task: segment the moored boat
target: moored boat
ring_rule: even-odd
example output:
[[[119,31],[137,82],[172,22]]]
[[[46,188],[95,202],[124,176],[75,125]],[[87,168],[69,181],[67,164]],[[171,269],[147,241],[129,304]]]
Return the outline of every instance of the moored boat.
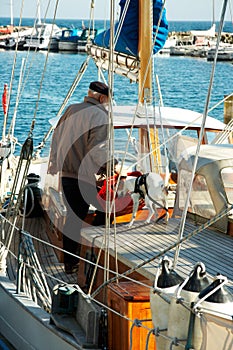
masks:
[[[86,45],[92,43],[97,35],[104,31],[100,28],[84,28],[80,36],[77,40],[76,50],[79,52],[86,52]]]
[[[56,51],[58,50],[58,46],[59,38],[61,34],[61,30],[56,24],[48,23],[37,23],[35,26],[35,30],[32,35],[26,37],[26,44],[25,42],[24,47],[25,49],[40,50],[48,50],[48,48],[52,51]]]
[[[221,45],[217,52],[217,60],[220,61],[233,61],[233,45],[228,44],[226,45]],[[215,57],[216,52],[216,48],[210,48],[207,53],[207,61],[213,61]]]
[[[77,51],[77,40],[79,39],[82,32],[82,30],[77,28],[68,28],[63,30],[60,38],[59,39],[58,47],[59,51]]]
[[[182,279],[188,279],[200,259],[205,264],[208,277],[213,278],[217,269],[228,278],[228,285],[232,291],[233,280],[231,262],[232,236],[211,230],[221,221],[221,228],[225,228],[231,210],[232,144],[217,145],[226,130],[224,124],[208,116],[206,111],[202,114],[180,108],[157,106],[152,105],[152,68],[148,63],[153,55],[153,47],[151,37],[146,38],[145,32],[140,32],[139,56],[133,56],[126,52],[121,56],[118,51],[113,54],[111,48],[91,46],[89,53],[98,53],[91,56],[99,69],[105,58],[114,66],[105,61],[105,67],[111,67],[110,71],[120,72],[139,84],[138,106],[109,106],[114,142],[114,155],[125,170],[145,172],[154,171],[164,176],[166,183],[174,194],[168,223],[164,224],[162,208],[159,212],[159,221],[145,223],[146,208],[140,210],[135,224],[130,229],[127,214],[131,214],[132,208],[123,215],[113,212],[114,217],[113,224],[108,219],[104,227],[91,226],[95,211],[91,209],[82,231],[82,248],[80,256],[81,261],[78,274],[65,274],[63,266],[62,229],[67,214],[60,189],[59,176],[47,175],[48,159],[37,155],[48,135],[45,136],[38,150],[34,148],[32,137],[35,118],[19,156],[10,151],[15,138],[8,140],[5,131],[2,142],[1,177],[3,210],[1,217],[2,224],[0,258],[0,290],[1,330],[15,347],[20,349],[57,347],[55,349],[136,349],[156,349],[156,338],[163,336],[157,326],[156,316],[153,323],[151,317],[150,294],[157,291],[154,281],[161,258],[165,255],[174,262],[169,265],[169,272],[176,270]],[[157,50],[162,47],[167,35],[166,20],[162,1],[154,1],[154,23],[160,34]],[[139,23],[143,26],[153,18],[150,5],[143,1],[133,1],[129,11],[136,8],[144,15]],[[197,305],[189,309],[199,316],[204,311],[204,322],[209,317],[199,303],[208,293],[202,291],[197,296]],[[170,346],[189,342],[190,337],[181,340],[165,330],[164,334]],[[70,90],[74,90],[86,66],[82,65]],[[51,133],[64,107],[65,102],[52,122]],[[112,213],[112,203],[106,203],[107,219]],[[182,218],[187,209],[188,214],[183,233]],[[226,144],[230,139],[231,129],[223,139]],[[173,169],[177,177],[174,182],[169,176]],[[176,293],[164,292],[170,298],[176,298]],[[192,181],[194,194],[188,195]],[[123,142],[119,142],[122,135],[127,135]],[[159,25],[162,15],[164,28]],[[121,2],[123,12],[126,2]],[[112,184],[111,177],[106,183]],[[144,84],[145,76],[149,80]],[[199,160],[196,165],[196,153]]]

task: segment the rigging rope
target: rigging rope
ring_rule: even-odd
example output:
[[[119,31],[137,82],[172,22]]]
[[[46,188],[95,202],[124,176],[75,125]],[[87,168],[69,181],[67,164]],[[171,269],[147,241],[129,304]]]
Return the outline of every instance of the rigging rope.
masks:
[[[14,78],[16,63],[17,59],[19,36],[19,31],[18,33],[14,58],[11,75],[10,82],[10,86],[8,98],[8,102],[7,105],[8,105],[5,122],[7,123],[7,121],[9,113],[11,99],[11,95],[13,86],[13,82]],[[22,21],[22,17],[24,2],[24,0],[22,0],[22,2],[20,12],[19,26],[21,26]]]
[[[28,236],[23,235],[22,230],[20,233],[19,252],[19,256],[18,260],[19,264],[17,278],[17,293],[24,292],[27,288],[29,294],[30,289],[32,292],[34,286],[36,292],[34,298],[35,299],[36,295],[38,296],[45,309],[49,310],[52,302],[49,288],[39,261],[33,244],[32,238]],[[30,282],[32,282],[32,286],[30,286]],[[28,276],[25,274],[28,272]],[[22,283],[22,280],[26,282]]]
[[[30,129],[29,134],[28,136],[32,136],[35,124],[38,107],[41,93],[42,87],[42,85],[44,78],[47,66],[49,54],[50,44],[49,45],[48,50],[46,56],[45,62],[43,70],[42,75],[39,86],[38,95],[36,103],[36,105],[33,118],[32,120]],[[52,25],[52,28],[54,27],[56,16],[59,0],[56,0],[55,8],[54,13]],[[49,44],[51,41],[52,35],[53,29],[52,29],[50,35]]]
[[[11,216],[12,222],[12,227],[9,225],[5,236],[6,226],[6,222],[7,221],[3,220],[2,227],[2,240],[7,242],[5,244],[6,248],[1,253],[1,258],[6,258],[9,251],[12,240],[18,214],[21,203],[23,196],[23,192],[25,183],[29,168],[31,159],[32,158],[33,144],[32,138],[28,137],[25,142],[21,150],[21,151],[18,163],[14,180],[10,197],[9,204],[6,211],[5,217],[8,221]],[[21,170],[24,165],[23,173],[21,175]],[[20,185],[18,190],[18,184]],[[17,190],[19,192],[17,195]],[[16,203],[14,202],[16,198]]]
[[[17,93],[15,106],[13,115],[10,126],[8,132],[8,139],[12,139],[14,135],[14,130],[16,119],[17,112],[20,96],[20,92],[23,76],[23,72],[25,65],[25,59],[23,59],[22,62],[20,72],[18,87]],[[10,135],[11,132],[11,137]]]
[[[126,15],[130,2],[130,0],[126,0],[126,2],[123,9],[120,19],[119,24],[117,28],[117,30],[115,34],[114,43],[113,47],[114,49],[119,38],[121,30],[122,30],[122,28]],[[114,23],[112,23],[112,26],[114,26]]]

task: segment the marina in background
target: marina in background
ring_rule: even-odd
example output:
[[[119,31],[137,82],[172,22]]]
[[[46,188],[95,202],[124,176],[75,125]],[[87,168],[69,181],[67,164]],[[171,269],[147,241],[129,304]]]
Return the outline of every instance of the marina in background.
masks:
[[[48,40],[51,34],[52,39],[49,49],[56,52],[61,51],[86,52],[86,44],[94,39],[95,35],[93,30],[88,35],[88,26],[85,27],[85,21],[80,19],[76,21],[58,19],[54,25],[59,27],[60,31],[53,29],[54,34],[51,33],[51,29],[47,29],[47,40],[41,36],[44,42],[37,46],[30,37],[35,37],[36,33],[32,26],[38,27],[34,24],[32,19],[24,19],[20,27],[16,24],[20,21],[17,19],[14,20],[14,26],[9,25],[10,19],[4,18],[0,18],[0,48],[5,49],[15,49],[18,40],[18,50],[27,50],[28,48],[35,49],[48,49]],[[180,56],[205,57],[209,60],[213,60],[215,49],[217,32],[218,28],[218,23],[204,22],[169,22],[169,33],[167,41],[163,49],[159,51],[159,55],[163,54]],[[230,22],[225,22],[224,29],[221,38],[220,53],[217,60],[228,61],[233,61],[233,24]],[[108,23],[97,19],[95,22],[95,31],[102,31]],[[51,26],[52,20],[47,20],[48,26]],[[65,41],[63,35],[69,35],[69,41],[67,36]],[[73,31],[80,34],[72,36]]]
[[[204,107],[203,101],[206,99],[206,91],[210,75],[212,64],[204,58],[177,56],[171,56],[159,55],[154,58],[154,64],[155,74],[158,74],[164,106],[170,106],[183,107],[188,109],[196,110],[202,114]],[[44,78],[43,85],[45,89],[41,94],[37,116],[37,127],[34,132],[34,142],[38,145],[41,141],[41,137],[47,130],[48,126],[45,122],[54,117],[54,113],[58,110],[64,99],[67,91],[77,72],[82,64],[85,60],[86,55],[82,53],[78,54],[73,52],[69,53],[50,53],[47,65],[47,71]],[[21,101],[18,106],[17,118],[22,121],[16,124],[15,131],[20,143],[23,143],[27,134],[24,125],[25,121],[30,121],[33,116],[37,96],[38,85],[41,79],[39,67],[43,67],[46,60],[46,51],[32,52],[29,55],[28,64],[35,65],[36,59],[36,67],[29,69],[27,78],[24,84]],[[229,62],[224,62],[223,64],[219,64],[216,70],[214,87],[211,100],[211,108],[225,97],[231,93],[231,87],[233,84],[233,65]],[[135,103],[134,97],[137,86],[128,80],[116,75],[114,82],[115,95],[118,103],[124,103],[128,100],[131,105]],[[15,50],[0,50],[0,57],[2,61],[8,63],[0,66],[0,71],[2,82],[9,84],[11,76],[11,71],[14,60]],[[196,28],[203,30],[207,29],[212,24],[209,22],[172,22],[168,24],[171,29],[180,32]],[[79,87],[70,98],[70,103],[77,101],[81,101],[92,78],[91,68],[85,74]],[[69,27],[73,25],[78,27],[83,25],[83,20],[57,20],[59,26]],[[223,102],[210,112],[210,115],[223,122],[223,112],[224,106]],[[15,73],[19,76],[21,67],[21,63],[27,56],[27,51],[18,51],[18,58],[15,69]],[[11,113],[13,113],[16,100],[17,85],[14,81],[13,87],[12,101],[9,107]],[[104,21],[96,21],[96,27],[104,27]],[[229,31],[232,25],[229,21],[224,28]],[[121,92],[121,85],[124,80],[125,90],[123,95]],[[32,20],[25,20],[25,25],[32,25]],[[1,19],[0,23],[4,24],[8,23],[8,19]],[[93,75],[95,71],[94,62],[90,62],[90,67],[93,67]],[[47,143],[43,152],[48,153]],[[67,67],[64,75],[63,66]]]

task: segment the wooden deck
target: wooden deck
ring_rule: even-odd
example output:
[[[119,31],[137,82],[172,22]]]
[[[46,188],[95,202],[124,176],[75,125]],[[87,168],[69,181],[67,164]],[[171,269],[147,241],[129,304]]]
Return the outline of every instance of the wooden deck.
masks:
[[[136,221],[133,227],[130,230],[125,224],[119,223],[116,226],[116,245],[119,263],[125,265],[124,272],[132,268],[142,275],[144,279],[151,281],[151,286],[153,285],[155,274],[161,257],[165,255],[173,259],[175,252],[175,248],[171,248],[176,244],[179,230],[179,220],[172,218],[167,225],[162,220],[156,224],[147,224],[143,221]],[[212,277],[219,273],[227,277],[229,281],[228,287],[233,291],[233,262],[232,258],[233,244],[233,237],[214,231],[208,228],[197,234],[183,243],[180,250],[176,271],[185,278],[199,260],[205,264],[207,273]],[[40,217],[38,218],[26,219],[25,227],[25,231],[30,232],[35,238],[33,241],[36,252],[50,288],[63,281],[67,283],[77,283],[77,274],[67,275],[64,271],[63,263],[58,258],[59,254],[59,250],[55,251],[53,247],[37,240],[38,239],[52,244],[47,234],[46,220]],[[89,251],[93,243],[97,251],[102,245],[105,229],[106,228],[90,226],[82,229],[82,237],[86,245],[89,245]],[[13,255],[9,255],[8,260],[8,273],[12,281],[16,279],[15,271],[16,259]],[[109,250],[111,257],[115,257],[114,229],[111,227],[109,239]],[[185,227],[184,238],[199,228],[192,223],[187,221]],[[16,233],[13,248],[16,257],[18,252],[18,236]],[[61,242],[57,242],[57,246],[61,246]],[[55,245],[56,238],[53,243]],[[131,273],[128,277],[132,277]],[[48,278],[51,274],[52,278]]]
[[[162,221],[155,225],[151,224],[146,225],[144,222],[136,222],[134,226],[130,229],[121,223],[116,226],[116,241],[118,256],[118,260],[130,269],[138,266],[142,266],[138,271],[153,284],[157,266],[161,257],[165,255],[173,259],[176,250],[171,248],[176,244],[179,230],[179,220],[171,218],[167,226]],[[233,244],[233,237],[220,233],[216,232],[211,229],[207,228],[186,241],[182,245],[180,251],[176,271],[185,278],[196,263],[200,261],[205,264],[208,275],[215,276],[219,273],[227,277],[229,281],[228,285],[233,291],[233,262],[232,258]],[[97,247],[101,247],[105,230],[104,228],[96,227],[82,229],[82,234],[83,240],[91,245],[93,241]],[[199,228],[187,220],[183,236],[186,237]],[[109,240],[109,250],[111,256],[115,257],[114,236],[114,230],[111,229]],[[149,262],[144,264],[147,260]]]
[[[77,282],[77,275],[75,274],[67,275],[64,271],[64,267],[63,263],[59,261],[58,257],[60,252],[58,249],[54,249],[51,245],[52,243],[47,234],[47,228],[46,221],[44,217],[37,217],[33,218],[27,218],[25,221],[25,226],[24,230],[32,235],[33,240],[33,244],[38,258],[42,268],[45,274],[47,282],[51,290],[56,285],[63,282],[73,284]],[[16,259],[13,255],[9,254],[7,264],[7,271],[9,276],[11,280],[16,280]],[[18,253],[18,248],[19,236],[16,232],[11,248],[15,253],[16,257]],[[22,220],[20,217],[17,224],[17,227],[21,227]]]

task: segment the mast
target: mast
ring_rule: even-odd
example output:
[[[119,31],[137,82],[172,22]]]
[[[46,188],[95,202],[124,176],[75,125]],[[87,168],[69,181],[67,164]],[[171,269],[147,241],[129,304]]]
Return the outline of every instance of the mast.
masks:
[[[152,28],[153,24],[152,19],[152,0],[139,0],[139,44],[138,49],[140,61],[139,82],[139,100],[143,105],[145,101],[151,103],[152,99],[152,61],[151,57],[152,47]]]
[[[139,40],[138,49],[140,62],[139,79],[138,86],[139,84],[139,103],[145,106],[146,111],[152,104],[152,74],[153,68],[152,66],[153,62],[152,58],[153,48],[153,40],[152,36],[153,20],[153,0],[139,0]],[[149,153],[149,162],[143,168],[147,167],[146,171],[154,171],[158,173],[160,172],[158,166],[161,165],[161,157],[160,152],[158,146],[159,146],[158,131],[154,128],[149,128],[149,125],[148,128],[139,130],[139,137],[141,150],[141,154]]]

